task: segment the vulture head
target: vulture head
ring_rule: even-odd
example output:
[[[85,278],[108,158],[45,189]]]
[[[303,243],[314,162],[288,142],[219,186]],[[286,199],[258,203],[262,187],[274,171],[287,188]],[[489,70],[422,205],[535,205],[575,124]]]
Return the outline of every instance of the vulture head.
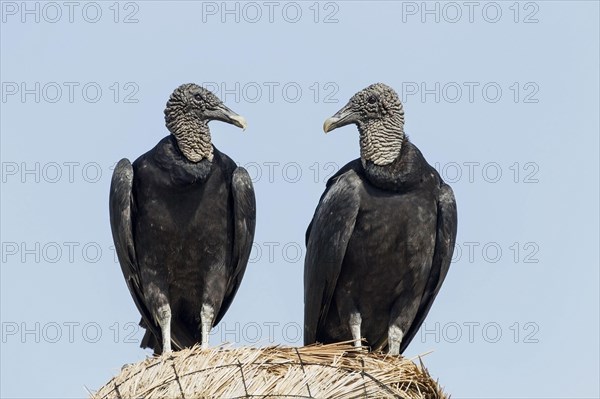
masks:
[[[175,136],[180,150],[189,161],[198,162],[205,158],[212,162],[213,151],[208,121],[217,120],[235,125],[245,130],[247,126],[245,119],[228,108],[223,103],[218,97],[208,90],[198,85],[191,83],[181,85],[173,91],[168,101],[164,112],[166,125],[169,131]]]
[[[357,125],[360,135],[361,159],[364,165],[368,160],[379,166],[391,164],[398,157],[404,138],[404,110],[397,94],[393,89],[383,83],[377,83],[371,85],[355,94],[343,108],[324,122],[323,129],[327,133],[339,127],[351,124]]]

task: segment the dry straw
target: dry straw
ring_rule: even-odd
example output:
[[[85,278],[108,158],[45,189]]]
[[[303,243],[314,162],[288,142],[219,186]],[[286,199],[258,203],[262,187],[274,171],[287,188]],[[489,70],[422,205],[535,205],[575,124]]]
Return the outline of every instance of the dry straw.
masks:
[[[443,399],[447,397],[422,364],[418,365],[405,358],[367,352],[344,343],[325,345],[314,345],[300,348],[282,347],[252,348],[230,348],[222,347],[203,350],[197,347],[147,359],[138,363],[125,366],[120,373],[93,395],[92,399],[167,398],[197,399],[202,398],[366,398]]]

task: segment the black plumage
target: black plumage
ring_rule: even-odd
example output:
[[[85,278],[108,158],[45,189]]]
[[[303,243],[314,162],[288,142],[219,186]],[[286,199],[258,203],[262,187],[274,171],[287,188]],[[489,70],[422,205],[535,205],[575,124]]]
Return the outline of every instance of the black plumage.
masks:
[[[142,318],[141,325],[147,329],[141,346],[154,349],[155,353],[188,347],[196,343],[207,346],[209,330],[220,321],[231,304],[245,271],[251,249],[255,226],[255,198],[251,179],[246,171],[212,145],[208,125],[209,120],[219,120],[245,128],[245,120],[226,107],[214,94],[194,84],[186,84],[177,88],[170,97],[165,110],[165,121],[171,134],[163,139],[152,149],[138,158],[132,165],[127,159],[122,159],[115,168],[110,189],[110,218],[113,237],[119,261],[128,287]]]
[[[414,336],[427,315],[448,271],[455,243],[457,224],[457,211],[452,189],[444,183],[435,169],[429,165],[417,147],[410,142],[404,133],[404,111],[396,93],[386,85],[374,84],[354,95],[347,105],[323,124],[326,132],[347,124],[356,124],[360,134],[361,158],[347,164],[329,180],[306,233],[304,338],[305,344],[354,340],[358,347],[363,337],[373,350],[387,349],[392,354],[402,353]]]

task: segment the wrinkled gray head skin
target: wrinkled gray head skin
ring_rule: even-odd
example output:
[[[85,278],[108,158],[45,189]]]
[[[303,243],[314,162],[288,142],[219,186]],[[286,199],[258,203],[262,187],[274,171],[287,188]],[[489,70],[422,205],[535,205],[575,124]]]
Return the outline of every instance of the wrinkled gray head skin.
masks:
[[[387,85],[380,83],[371,85],[355,94],[344,107],[333,116],[325,121],[323,128],[326,133],[343,126],[351,124],[357,125],[360,135],[361,159],[364,166],[367,160],[379,166],[391,164],[398,157],[404,138],[404,110],[397,93]]]
[[[245,119],[225,106],[219,98],[207,89],[192,83],[180,85],[174,90],[168,101],[164,112],[166,125],[169,131],[176,137],[179,148],[187,159],[193,162],[198,162],[205,158],[212,162],[213,151],[208,121],[217,120],[232,124],[243,129],[247,127]]]

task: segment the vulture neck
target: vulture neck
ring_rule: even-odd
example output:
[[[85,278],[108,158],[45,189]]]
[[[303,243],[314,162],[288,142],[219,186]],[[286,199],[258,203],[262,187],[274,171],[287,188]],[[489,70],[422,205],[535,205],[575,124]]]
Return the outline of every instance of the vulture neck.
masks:
[[[170,131],[175,137],[180,150],[189,161],[196,163],[205,158],[212,162],[213,158],[213,149],[210,132],[207,122],[203,121],[199,121],[195,118],[189,118],[182,116],[173,123],[167,126]]]
[[[369,161],[376,166],[384,166],[389,165],[395,161],[399,156],[405,137],[403,128],[404,124],[402,117],[393,117],[375,120],[371,120],[364,124],[359,125],[361,158],[362,165],[365,167]]]

